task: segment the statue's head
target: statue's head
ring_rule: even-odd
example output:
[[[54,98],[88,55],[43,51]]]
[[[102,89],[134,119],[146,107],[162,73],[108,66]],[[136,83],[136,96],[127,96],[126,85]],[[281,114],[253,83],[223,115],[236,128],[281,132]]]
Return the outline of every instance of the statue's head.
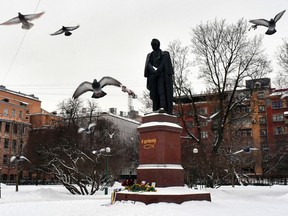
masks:
[[[154,38],[153,40],[152,38],[151,45],[153,50],[155,51],[160,49],[160,41],[159,40]]]

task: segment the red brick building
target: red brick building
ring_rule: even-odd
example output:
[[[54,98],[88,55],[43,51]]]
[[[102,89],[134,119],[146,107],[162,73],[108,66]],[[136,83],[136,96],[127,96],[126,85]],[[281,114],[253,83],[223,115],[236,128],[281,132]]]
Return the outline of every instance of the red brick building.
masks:
[[[244,162],[242,165],[243,173],[250,175],[261,177],[267,176],[272,177],[288,177],[288,163],[287,159],[288,141],[288,120],[283,113],[288,111],[288,97],[281,99],[281,95],[288,92],[288,88],[279,90],[271,88],[270,79],[267,78],[263,79],[246,81],[246,88],[238,91],[235,96],[240,97],[245,96],[246,98],[236,105],[229,117],[229,123],[226,127],[224,137],[224,144],[227,155],[248,146],[259,149],[248,156],[245,154],[241,155],[243,160],[247,160],[249,164],[253,163],[253,169],[246,167]],[[186,128],[196,139],[182,139],[183,145],[189,143],[190,146],[197,146],[197,142],[196,138],[201,138],[201,142],[205,147],[205,152],[210,153],[212,149],[212,144],[217,135],[217,127],[220,125],[216,118],[211,121],[200,119],[199,123],[195,119],[195,113],[205,116],[209,116],[219,110],[215,94],[212,93],[208,94],[203,94],[193,95],[193,98],[183,97],[176,99],[175,113],[181,117],[180,123],[184,128],[182,136],[187,137]],[[260,84],[258,88],[251,88],[255,83]],[[198,124],[201,128],[199,135]],[[195,103],[193,108],[192,99]],[[179,109],[179,104],[183,105]]]
[[[53,123],[57,117],[53,114],[47,112],[41,108],[41,101],[37,97],[8,89],[4,86],[0,86],[0,174],[1,180],[6,181],[15,181],[16,171],[15,164],[10,163],[10,159],[13,155],[18,156],[23,155],[23,149],[27,142],[30,128],[37,128],[53,124]],[[22,174],[24,177],[28,175],[28,171]]]

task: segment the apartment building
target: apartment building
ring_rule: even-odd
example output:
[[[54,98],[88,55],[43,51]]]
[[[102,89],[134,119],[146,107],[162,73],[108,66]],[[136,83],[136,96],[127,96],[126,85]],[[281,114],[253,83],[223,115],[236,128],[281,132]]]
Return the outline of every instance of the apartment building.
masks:
[[[224,136],[224,143],[227,155],[241,149],[248,147],[253,147],[259,150],[249,154],[242,154],[242,159],[250,165],[245,168],[245,163],[242,164],[243,173],[248,175],[262,177],[262,176],[277,177],[288,177],[288,163],[286,163],[288,146],[288,117],[283,114],[288,112],[288,97],[281,99],[282,95],[288,92],[288,89],[272,89],[270,83],[270,79],[266,78],[255,80],[249,80],[245,83],[247,87],[236,92],[237,101],[242,97],[246,97],[242,101],[235,106],[229,117],[229,123],[226,128]],[[210,121],[200,119],[201,134],[198,134],[198,127],[195,121],[195,111],[199,115],[208,116],[218,111],[219,109],[217,102],[213,93],[203,94],[193,95],[193,100],[195,105],[193,108],[191,98],[185,97],[175,98],[175,113],[183,118],[179,122],[183,127],[185,121],[185,125],[182,136],[186,137],[185,126],[196,138],[201,137],[202,144],[205,145],[206,152],[211,152],[212,144],[217,136],[217,127],[219,127],[219,122],[216,118]],[[186,140],[185,138],[182,142],[188,142],[193,146],[197,146],[197,141],[192,139]],[[251,170],[251,163],[254,167]],[[179,110],[180,103],[182,105]]]
[[[56,116],[53,114],[47,112],[41,108],[41,101],[37,97],[8,89],[2,85],[0,87],[0,168],[1,180],[9,180],[14,181],[17,173],[15,165],[16,164],[10,163],[10,158],[13,156],[21,156],[23,153],[23,149],[26,144],[28,139],[29,131],[32,128],[37,128],[45,126],[50,125],[55,121]],[[28,171],[25,171],[21,174],[24,176],[28,176]]]

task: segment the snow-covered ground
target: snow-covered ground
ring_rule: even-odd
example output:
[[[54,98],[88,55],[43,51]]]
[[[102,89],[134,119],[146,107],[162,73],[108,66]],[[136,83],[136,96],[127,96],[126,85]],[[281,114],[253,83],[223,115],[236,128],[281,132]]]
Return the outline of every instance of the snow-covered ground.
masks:
[[[123,215],[128,216],[132,215],[137,216],[158,216],[180,216],[184,215],[207,216],[251,216],[283,216],[288,214],[288,186],[274,186],[270,187],[258,186],[237,186],[233,188],[230,186],[223,186],[217,189],[202,189],[200,190],[210,192],[211,196],[212,202],[204,201],[191,201],[180,204],[168,203],[161,203],[146,205],[139,202],[134,203],[130,202],[117,202],[111,206],[104,205],[110,202],[110,195],[104,195],[103,191],[96,192],[96,195],[91,196],[71,195],[62,185],[30,186],[19,186],[19,191],[15,193],[15,186],[7,186],[2,184],[2,188],[0,202],[0,216],[71,216],[109,215],[114,216]],[[119,184],[114,187],[120,188]],[[110,187],[109,192],[113,190]]]

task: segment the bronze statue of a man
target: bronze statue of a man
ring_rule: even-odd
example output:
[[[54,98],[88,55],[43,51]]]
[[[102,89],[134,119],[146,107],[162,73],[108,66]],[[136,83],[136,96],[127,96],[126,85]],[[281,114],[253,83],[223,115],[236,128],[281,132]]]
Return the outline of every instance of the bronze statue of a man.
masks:
[[[174,72],[171,61],[170,55],[168,51],[162,51],[160,48],[160,41],[157,39],[153,39],[151,44],[153,51],[147,55],[145,66],[144,75],[147,79],[147,88],[150,92],[150,97],[153,103],[153,111],[157,111],[162,107],[167,114],[172,114],[173,108],[173,78]]]

